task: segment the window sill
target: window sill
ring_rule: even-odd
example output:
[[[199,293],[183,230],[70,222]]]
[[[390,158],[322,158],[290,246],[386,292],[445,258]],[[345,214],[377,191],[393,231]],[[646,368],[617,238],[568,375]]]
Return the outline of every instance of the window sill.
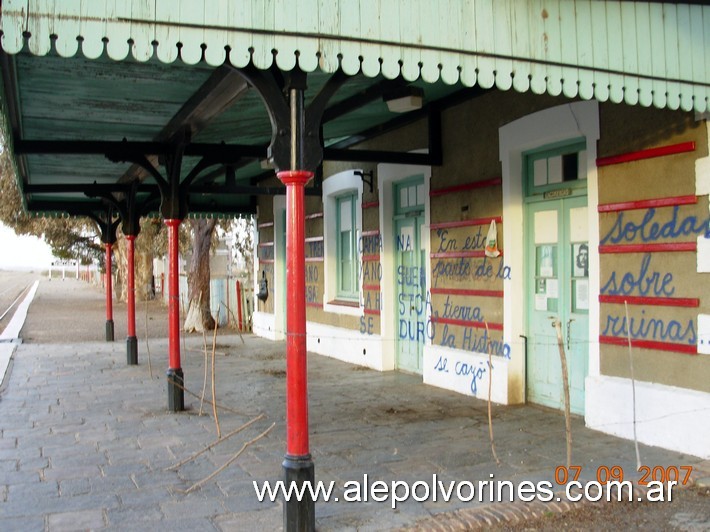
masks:
[[[337,306],[343,306],[350,307],[359,308],[359,301],[345,300],[340,299],[336,299],[331,301],[330,301],[326,304],[330,305]]]
[[[364,316],[363,310],[360,306],[359,301],[337,300],[332,300],[324,304],[323,311],[339,314],[357,316]]]

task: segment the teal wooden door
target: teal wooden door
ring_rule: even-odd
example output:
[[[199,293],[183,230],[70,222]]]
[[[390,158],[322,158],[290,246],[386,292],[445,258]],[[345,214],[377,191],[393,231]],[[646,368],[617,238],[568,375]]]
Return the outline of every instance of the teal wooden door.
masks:
[[[423,351],[426,335],[426,295],[425,256],[421,236],[424,222],[423,191],[423,181],[420,177],[395,186],[395,240],[396,318],[397,322],[396,363],[398,369],[422,374]]]
[[[556,330],[553,326],[555,319],[561,323],[567,359],[572,413],[584,414],[584,387],[588,364],[588,311],[589,307],[587,206],[585,195],[561,199],[527,204],[526,279],[527,330],[528,344],[526,370],[527,398],[532,402],[555,408],[564,408],[564,400],[560,357]]]

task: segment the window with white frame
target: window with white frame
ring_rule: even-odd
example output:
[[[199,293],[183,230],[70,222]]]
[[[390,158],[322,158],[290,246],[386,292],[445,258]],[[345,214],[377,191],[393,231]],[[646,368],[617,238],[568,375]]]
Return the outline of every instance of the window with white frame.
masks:
[[[360,277],[360,254],[358,245],[362,227],[362,180],[354,170],[348,170],[329,176],[323,180],[324,238],[324,300],[323,309],[328,312],[358,316],[362,316]]]
[[[357,284],[357,263],[356,220],[355,214],[356,196],[355,191],[336,197],[337,243],[337,267],[336,272],[337,298],[345,300],[358,300],[359,295]]]

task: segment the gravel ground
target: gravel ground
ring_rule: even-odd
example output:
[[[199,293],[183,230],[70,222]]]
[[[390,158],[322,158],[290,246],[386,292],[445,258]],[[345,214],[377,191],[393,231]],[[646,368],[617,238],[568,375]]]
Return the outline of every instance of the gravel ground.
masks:
[[[105,293],[102,287],[67,278],[65,279],[41,280],[34,302],[29,311],[22,340],[27,343],[57,344],[101,341],[105,340],[106,314]],[[136,332],[140,346],[147,339],[168,338],[167,316],[167,308],[160,300],[136,301]],[[127,314],[125,302],[117,301],[114,297],[113,306],[114,334],[115,341],[125,341],[127,333]],[[219,334],[230,334],[230,328],[222,328]],[[195,333],[187,336],[203,336]],[[66,297],[71,293],[71,298]]]

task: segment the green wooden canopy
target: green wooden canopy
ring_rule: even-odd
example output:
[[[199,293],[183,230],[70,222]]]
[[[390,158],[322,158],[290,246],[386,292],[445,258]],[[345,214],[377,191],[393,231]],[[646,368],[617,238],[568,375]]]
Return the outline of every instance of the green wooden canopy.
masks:
[[[150,182],[120,150],[122,142],[130,154],[155,152],[181,128],[190,126],[192,147],[185,160],[185,175],[208,153],[232,160],[232,181],[223,165],[206,169],[191,187],[190,208],[192,213],[252,213],[256,188],[266,171],[260,166],[273,131],[261,99],[233,69],[251,66],[288,72],[297,65],[308,74],[308,95],[314,96],[338,68],[351,77],[338,92],[324,115],[323,136],[327,159],[399,161],[395,154],[346,154],[341,149],[376,132],[425,116],[449,102],[493,88],[700,112],[707,111],[710,79],[710,7],[680,3],[585,0],[331,0],[202,0],[6,0],[1,7],[1,62],[9,141],[15,154],[26,206],[33,211],[61,211],[66,204],[96,205],[95,195],[140,177],[145,185],[138,194],[151,197]],[[424,91],[425,109],[406,118],[390,112],[381,97],[411,83]]]

